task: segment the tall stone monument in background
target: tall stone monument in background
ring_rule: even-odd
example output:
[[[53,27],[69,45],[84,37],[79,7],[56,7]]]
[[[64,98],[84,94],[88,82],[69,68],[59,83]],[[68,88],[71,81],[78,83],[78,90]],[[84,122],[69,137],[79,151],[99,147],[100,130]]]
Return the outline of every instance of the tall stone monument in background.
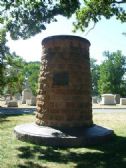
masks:
[[[33,95],[32,96],[32,92],[30,88],[25,88],[22,92],[22,104],[26,104],[26,100],[31,99]]]
[[[31,99],[33,95],[32,96],[32,92],[29,86],[29,83],[27,78],[25,78],[24,84],[24,88],[22,92],[22,104],[26,104],[26,100],[27,100]]]
[[[15,127],[15,132],[18,139],[44,145],[59,146],[76,146],[83,146],[97,143],[97,142],[106,140],[112,137],[114,131],[93,124],[92,117],[92,110],[91,87],[91,80],[90,67],[89,50],[90,42],[86,39],[80,37],[74,36],[53,36],[45,38],[42,42],[42,61],[39,79],[38,87],[37,106],[36,119],[34,124],[26,124]]]

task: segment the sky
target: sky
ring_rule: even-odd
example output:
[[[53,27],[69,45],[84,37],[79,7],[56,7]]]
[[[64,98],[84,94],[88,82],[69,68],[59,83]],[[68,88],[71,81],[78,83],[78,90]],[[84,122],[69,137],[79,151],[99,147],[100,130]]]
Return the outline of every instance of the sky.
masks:
[[[126,32],[126,23],[121,24],[120,21],[118,21],[114,18],[107,20],[103,18],[100,22],[96,24],[95,28],[92,30],[86,35],[86,33],[91,27],[92,29],[92,25],[91,24],[87,30],[86,28],[86,32],[82,32],[78,31],[75,33],[72,32],[72,25],[73,19],[69,19],[69,20],[61,16],[58,17],[58,22],[50,23],[52,24],[47,25],[46,30],[42,31],[42,33],[37,34],[37,35],[26,40],[22,40],[22,39],[14,41],[12,40],[8,37],[8,45],[10,48],[11,52],[16,52],[16,54],[20,56],[25,60],[28,62],[31,61],[40,61],[41,59],[42,52],[41,45],[41,41],[46,37],[54,35],[74,35],[78,36],[83,37],[89,40],[91,44],[90,49],[90,57],[94,58],[95,59],[100,63],[104,60],[103,53],[105,51],[116,52],[114,51],[121,50],[122,54],[126,56],[126,36],[122,35],[123,32]]]

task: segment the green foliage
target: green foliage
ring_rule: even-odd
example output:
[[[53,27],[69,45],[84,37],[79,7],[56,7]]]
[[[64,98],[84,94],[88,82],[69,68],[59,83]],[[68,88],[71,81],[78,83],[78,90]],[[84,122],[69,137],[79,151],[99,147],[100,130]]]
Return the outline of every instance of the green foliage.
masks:
[[[7,43],[6,34],[7,29],[2,28],[1,30],[0,28],[0,94],[6,94],[14,95],[14,94],[19,92],[20,94],[22,91],[22,90],[24,83],[26,77],[27,77],[31,88],[33,93],[34,94],[36,95],[37,86],[39,69],[40,63],[36,62],[32,63],[26,63],[22,58],[18,56],[14,53],[10,53],[9,49],[6,44]]]
[[[114,16],[115,16],[118,21],[119,19],[122,23],[126,22],[126,10],[125,6],[126,4],[126,0],[122,0],[118,1],[114,0],[83,0],[83,4],[76,12],[76,22],[74,23],[75,29],[75,31],[79,29],[82,31],[84,31],[89,25],[89,23],[93,22],[95,24],[103,18],[101,17],[106,17],[104,18],[109,19]]]
[[[101,66],[98,65],[96,60],[92,58],[90,60],[90,67],[92,79],[92,95],[94,96],[98,95],[98,87],[99,73],[99,67]]]
[[[2,79],[3,79],[4,64],[4,61],[7,54],[9,54],[9,49],[6,45],[7,40],[6,39],[6,30],[1,28],[0,31],[0,87],[4,84]]]
[[[24,64],[24,60],[20,57],[18,56],[15,53],[6,55],[6,59],[4,61],[4,66],[3,77],[3,81],[4,85],[2,87],[3,89],[2,90],[5,95],[6,93],[11,95],[11,96],[19,92],[20,94],[22,90],[23,80],[24,82],[24,77],[21,72],[22,72],[22,69]]]
[[[125,87],[126,89],[125,81],[123,77],[124,77],[126,65],[126,57],[122,55],[121,51],[116,51],[118,52],[109,53],[111,52],[104,52],[105,60],[100,66],[100,78],[98,84],[100,94],[107,93],[119,94],[123,96],[124,96],[124,92],[126,91]]]
[[[13,94],[16,92],[21,92],[22,82],[24,80],[21,74],[21,69],[23,66],[23,60],[18,56],[14,53],[10,53],[9,49],[6,44],[7,42],[6,36],[7,32],[8,31],[4,28],[1,28],[0,31],[0,94],[6,93],[7,92],[8,93],[12,95]],[[5,92],[3,91],[7,91]]]
[[[24,67],[23,68],[23,72],[22,72],[26,79],[27,78],[28,79],[28,83],[30,88],[31,88],[33,94],[36,95],[37,93],[38,79],[40,67],[40,62],[28,62],[30,63],[25,63]]]
[[[9,56],[11,59],[11,55],[9,49],[6,45],[7,41],[6,36],[6,30],[5,28],[1,28],[0,31],[0,93],[4,92],[3,91],[3,89],[2,89],[6,84],[5,76],[5,72],[8,64],[9,67],[10,63],[11,62],[7,62],[10,60],[8,60]]]
[[[2,17],[5,20],[4,23],[9,31],[12,38],[15,39],[19,38],[20,37],[24,38],[24,39],[34,35],[37,33],[41,32],[41,31],[46,29],[46,24],[47,24],[56,20],[55,16],[60,15],[64,16],[69,17],[74,13],[79,6],[79,1],[77,0],[42,0],[23,0],[9,1],[1,0],[0,5],[0,13]]]
[[[15,93],[19,93],[21,94],[25,84],[26,78],[28,81],[29,86],[32,91],[32,92],[35,96],[37,93],[36,94],[38,83],[38,78],[40,66],[40,63],[38,62],[32,62],[26,63],[21,57],[14,55],[8,55],[6,59],[7,60],[3,75],[3,77],[4,85],[0,88],[2,88],[3,94],[10,94],[12,97]]]
[[[0,23],[1,23],[6,26],[7,30],[11,33],[10,34],[13,39],[17,39],[20,37],[24,38],[24,39],[34,35],[41,32],[41,31],[46,29],[46,25],[49,23],[56,21],[56,16],[60,15],[64,16],[68,18],[72,16],[72,14],[76,14],[76,20],[74,24],[75,31],[79,29],[83,31],[88,27],[90,22],[97,23],[100,19],[101,21],[102,16],[106,18],[107,19],[109,19],[114,16],[123,23],[124,22],[126,22],[126,7],[125,9],[126,0],[88,0],[50,0],[21,0],[9,1],[1,0],[0,5]]]
[[[3,94],[6,89],[6,92],[12,95],[13,94],[17,91],[20,92],[21,90],[21,86],[22,80],[20,69],[21,71],[22,63],[22,59],[19,57],[14,53],[11,54],[9,51],[9,49],[6,45],[6,31],[4,30],[5,31],[1,31],[1,35],[2,35],[0,39],[0,94]]]

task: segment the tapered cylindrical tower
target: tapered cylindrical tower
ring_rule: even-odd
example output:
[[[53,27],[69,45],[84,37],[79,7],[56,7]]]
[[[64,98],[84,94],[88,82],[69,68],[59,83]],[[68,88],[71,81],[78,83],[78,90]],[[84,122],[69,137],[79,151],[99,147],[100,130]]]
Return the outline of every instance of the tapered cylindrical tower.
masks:
[[[90,42],[86,39],[80,37],[72,36],[54,36],[46,38],[42,41],[42,53],[41,66],[38,87],[37,106],[37,110],[35,119],[35,123],[31,123],[20,125],[15,127],[14,131],[17,138],[24,141],[31,142],[36,144],[52,146],[63,147],[77,147],[96,144],[106,141],[113,137],[115,131],[93,124],[92,120],[91,87],[90,62],[89,57],[89,50]]]
[[[38,88],[37,105],[36,124],[40,125],[56,127],[71,127],[92,126],[92,115],[91,92],[91,80],[90,69],[89,50],[90,42],[86,39],[80,37],[74,36],[50,36],[52,37],[45,38],[42,42],[42,51],[41,66],[39,80]]]

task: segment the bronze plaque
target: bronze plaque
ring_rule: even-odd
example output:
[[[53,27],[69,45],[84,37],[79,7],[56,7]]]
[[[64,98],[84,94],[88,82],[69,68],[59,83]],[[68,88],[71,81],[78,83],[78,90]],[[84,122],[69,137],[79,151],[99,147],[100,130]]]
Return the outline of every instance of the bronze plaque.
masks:
[[[54,72],[53,79],[53,85],[56,86],[65,86],[69,84],[69,76],[67,72],[56,72],[55,74]]]

